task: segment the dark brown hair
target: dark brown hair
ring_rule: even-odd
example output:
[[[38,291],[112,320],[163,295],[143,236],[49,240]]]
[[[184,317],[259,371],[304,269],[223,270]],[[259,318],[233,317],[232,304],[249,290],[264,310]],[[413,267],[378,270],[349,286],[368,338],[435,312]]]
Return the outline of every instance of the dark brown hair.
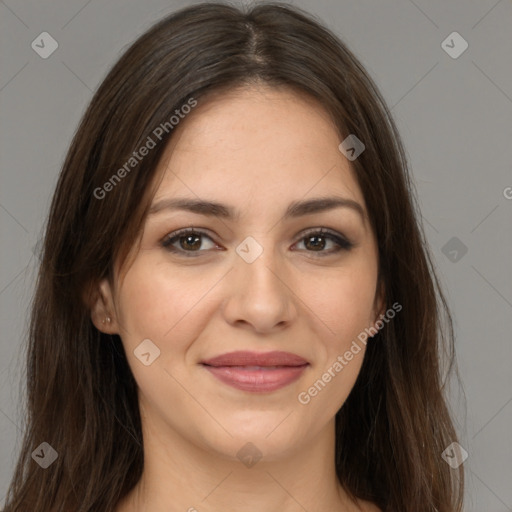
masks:
[[[172,130],[102,199],[95,194],[150,136],[192,97],[200,103],[210,93],[261,83],[275,87],[285,87],[310,95],[330,114],[342,140],[354,133],[367,148],[352,164],[365,199],[379,249],[379,282],[384,286],[386,305],[398,302],[404,309],[369,342],[360,374],[351,393],[336,417],[336,471],[341,483],[350,495],[375,502],[385,512],[453,512],[462,510],[463,469],[452,470],[440,455],[456,436],[444,394],[445,380],[454,364],[452,320],[430,258],[401,140],[384,100],[360,62],[339,39],[308,14],[284,4],[259,4],[245,11],[226,4],[196,4],[168,16],[142,35],[122,56],[97,90],[76,132],[60,174],[47,223],[37,287],[33,303],[28,346],[26,425],[21,453],[7,497],[5,512],[110,512],[139,480],[144,464],[136,382],[131,374],[120,338],[100,333],[91,322],[87,291],[103,277],[111,277],[115,261],[124,259],[137,238],[149,208],[157,167]],[[45,470],[31,459],[32,450],[45,441],[58,452],[58,459]],[[441,364],[447,360],[446,375]]]

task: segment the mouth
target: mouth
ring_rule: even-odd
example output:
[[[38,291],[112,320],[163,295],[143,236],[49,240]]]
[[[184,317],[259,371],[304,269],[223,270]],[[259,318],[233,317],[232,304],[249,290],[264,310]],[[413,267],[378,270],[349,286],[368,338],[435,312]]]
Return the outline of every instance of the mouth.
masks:
[[[310,363],[298,355],[286,352],[271,352],[263,353],[240,351],[221,355],[201,362],[202,366],[223,383],[240,390],[252,392],[268,392],[280,389],[299,379]]]

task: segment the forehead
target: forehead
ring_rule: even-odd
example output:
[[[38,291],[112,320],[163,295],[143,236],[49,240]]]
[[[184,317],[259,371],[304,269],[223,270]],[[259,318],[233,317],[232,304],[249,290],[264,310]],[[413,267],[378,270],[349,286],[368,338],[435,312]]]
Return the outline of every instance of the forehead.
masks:
[[[161,179],[154,201],[177,194],[216,199],[239,205],[250,199],[262,204],[287,202],[312,195],[316,196],[336,193],[365,204],[350,163],[339,150],[340,137],[329,115],[319,103],[307,96],[288,89],[277,89],[266,86],[252,86],[224,92],[198,102],[198,106],[177,126],[161,160],[159,172]]]

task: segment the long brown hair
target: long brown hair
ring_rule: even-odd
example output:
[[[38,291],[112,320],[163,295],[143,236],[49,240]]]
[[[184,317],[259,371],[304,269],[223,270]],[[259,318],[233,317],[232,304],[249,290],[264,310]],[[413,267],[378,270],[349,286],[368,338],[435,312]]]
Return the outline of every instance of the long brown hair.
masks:
[[[453,469],[441,459],[441,452],[457,438],[445,397],[445,380],[454,363],[452,320],[431,262],[403,146],[389,110],[372,79],[344,43],[307,13],[282,3],[258,4],[246,11],[226,4],[206,3],[182,9],[159,22],[137,40],[118,61],[97,90],[77,130],[64,163],[50,209],[36,291],[33,302],[28,344],[26,424],[21,452],[6,500],[6,512],[110,512],[138,481],[143,469],[142,437],[136,386],[119,335],[107,336],[94,328],[86,298],[90,287],[106,276],[111,277],[115,260],[123,260],[140,233],[151,200],[156,169],[167,141],[172,137],[171,116],[192,98],[199,102],[210,93],[255,83],[288,88],[311,95],[330,113],[342,139],[353,133],[365,144],[365,150],[352,164],[366,202],[379,249],[379,282],[384,286],[386,305],[398,302],[404,309],[369,342],[361,371],[353,390],[336,417],[336,469],[339,480],[350,495],[375,502],[384,512],[453,512],[462,510],[463,468]],[[32,461],[32,451],[46,441],[59,455],[47,470]],[[125,166],[136,150],[155,137],[155,129],[167,122],[156,147],[134,165]],[[111,176],[124,166],[123,180],[113,181]]]

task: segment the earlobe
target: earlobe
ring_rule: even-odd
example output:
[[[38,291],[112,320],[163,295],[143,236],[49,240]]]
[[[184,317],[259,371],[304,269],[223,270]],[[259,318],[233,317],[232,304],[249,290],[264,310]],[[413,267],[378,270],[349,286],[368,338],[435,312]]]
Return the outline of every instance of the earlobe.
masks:
[[[88,303],[90,308],[92,322],[98,330],[107,334],[117,334],[117,323],[114,314],[114,309],[113,296],[111,286],[107,278],[103,279],[90,291]]]

